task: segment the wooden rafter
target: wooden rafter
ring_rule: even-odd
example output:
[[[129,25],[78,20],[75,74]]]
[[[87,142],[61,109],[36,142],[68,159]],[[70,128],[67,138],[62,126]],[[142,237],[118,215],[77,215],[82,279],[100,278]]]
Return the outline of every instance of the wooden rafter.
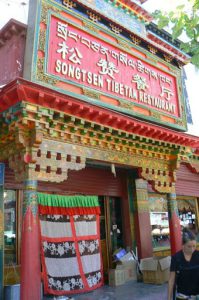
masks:
[[[141,121],[107,109],[86,103],[52,90],[34,83],[32,83],[23,79],[18,79],[4,87],[0,93],[0,112],[6,111],[8,109],[18,102],[24,101],[36,104],[62,112],[75,117],[84,119],[91,122],[99,123],[99,125],[108,126],[112,127],[118,130],[122,130],[128,133],[140,135],[146,138],[156,140],[163,144],[164,142],[194,148],[196,154],[199,148],[199,137],[192,136],[188,134],[179,132],[156,125]]]

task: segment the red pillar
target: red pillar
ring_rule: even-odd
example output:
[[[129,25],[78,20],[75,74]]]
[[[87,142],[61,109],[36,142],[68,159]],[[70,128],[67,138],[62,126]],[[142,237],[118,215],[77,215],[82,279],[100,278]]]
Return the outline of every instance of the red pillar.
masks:
[[[138,250],[138,254],[139,258],[143,258],[152,257],[153,255],[152,241],[151,234],[151,227],[150,220],[149,207],[148,194],[147,185],[147,181],[146,181],[142,179],[137,179],[135,180],[136,190],[136,195],[135,216],[135,227],[137,244]]]
[[[33,180],[26,180],[24,186],[23,212],[22,237],[21,260],[21,300],[40,300],[41,294],[41,273],[40,256],[39,233],[39,220],[38,216],[37,195],[37,181]]]
[[[178,210],[177,206],[176,195],[175,193],[171,193],[167,195],[168,205],[169,224],[170,232],[170,239],[171,251],[171,255],[175,254],[177,251],[181,250],[182,246],[182,241],[181,228]]]

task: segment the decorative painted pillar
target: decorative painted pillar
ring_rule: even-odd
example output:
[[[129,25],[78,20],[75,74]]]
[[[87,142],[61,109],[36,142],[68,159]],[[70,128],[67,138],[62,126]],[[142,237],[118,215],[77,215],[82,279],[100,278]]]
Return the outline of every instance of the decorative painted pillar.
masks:
[[[4,179],[5,165],[2,163],[0,163],[0,299],[3,299],[3,295],[4,277],[4,237],[4,193]]]
[[[150,218],[149,207],[148,194],[147,185],[147,181],[146,181],[142,179],[137,179],[135,181],[136,191],[136,195],[135,216],[135,229],[137,242],[138,252],[138,257],[141,258],[145,258],[153,256],[152,240],[151,235],[151,229]]]
[[[21,300],[40,300],[41,294],[41,273],[40,254],[39,231],[38,205],[37,202],[37,181],[33,180],[25,180],[24,185],[23,211],[22,237],[21,262]]]
[[[167,193],[168,209],[169,220],[170,236],[171,254],[172,255],[176,253],[177,251],[181,250],[182,244],[181,228],[178,210],[177,206],[176,195],[175,193],[169,193],[168,195]]]

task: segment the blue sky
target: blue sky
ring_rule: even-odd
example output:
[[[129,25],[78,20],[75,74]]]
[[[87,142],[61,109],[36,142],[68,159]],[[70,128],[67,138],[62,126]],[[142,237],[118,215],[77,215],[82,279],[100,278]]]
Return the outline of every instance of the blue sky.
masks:
[[[198,86],[199,80],[199,71],[196,71],[193,65],[189,64],[185,67],[185,69],[187,75],[187,79],[186,83],[190,104],[193,121],[194,124],[188,126],[188,133],[199,136],[199,119],[198,115],[199,107]],[[0,24],[0,28],[5,25],[10,18],[14,18],[24,23],[27,23],[28,13],[28,4],[29,0],[0,0],[0,9],[1,13]],[[174,9],[176,5],[181,4],[188,1],[183,0],[161,1],[153,0],[149,0],[143,5],[145,9],[151,12],[157,9],[164,9],[162,10]]]

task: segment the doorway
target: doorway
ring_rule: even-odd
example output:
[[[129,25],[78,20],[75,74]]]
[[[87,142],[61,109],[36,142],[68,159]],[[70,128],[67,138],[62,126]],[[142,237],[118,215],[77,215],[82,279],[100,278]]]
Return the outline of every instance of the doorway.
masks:
[[[100,221],[100,236],[102,256],[104,276],[105,282],[106,283],[108,279],[108,270],[114,267],[114,259],[113,254],[118,248],[123,247],[123,240],[122,211],[122,207],[121,198],[117,197],[99,196],[99,202],[101,210]]]

